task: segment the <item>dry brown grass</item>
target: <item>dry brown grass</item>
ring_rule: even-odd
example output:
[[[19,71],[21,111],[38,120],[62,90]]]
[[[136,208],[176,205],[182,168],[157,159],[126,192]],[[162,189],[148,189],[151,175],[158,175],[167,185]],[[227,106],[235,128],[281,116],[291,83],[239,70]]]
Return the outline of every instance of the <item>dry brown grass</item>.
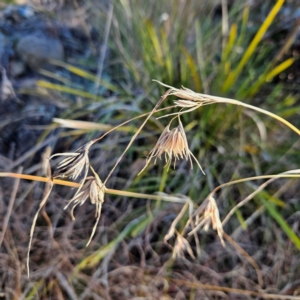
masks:
[[[192,122],[186,123],[188,114],[198,117],[196,110],[209,105],[226,107],[234,105],[265,114],[283,123],[295,133],[300,134],[299,129],[283,118],[266,110],[232,99],[197,93],[189,89],[166,86],[170,88],[155,105],[154,97],[143,94],[154,103],[151,111],[130,120],[119,118],[119,107],[116,115],[121,124],[114,127],[106,124],[78,122],[71,120],[57,119],[60,123],[73,128],[74,132],[53,131],[52,137],[37,145],[15,161],[9,161],[7,171],[24,164],[23,174],[3,172],[0,179],[0,225],[1,231],[0,246],[0,299],[215,299],[300,299],[300,258],[296,243],[286,236],[282,228],[265,213],[266,208],[259,200],[260,192],[268,188],[268,201],[275,204],[296,236],[300,237],[297,195],[297,184],[289,178],[299,178],[299,170],[272,175],[248,177],[249,165],[237,163],[238,158],[224,157],[221,168],[214,164],[217,155],[224,154],[224,141],[210,141],[217,150],[213,151],[207,145],[199,150],[194,142],[200,140],[191,134]],[[31,157],[39,155],[38,150],[59,139],[60,144],[53,147],[61,152],[51,156],[54,174],[49,173],[49,159],[52,149],[50,147],[41,162],[31,164]],[[135,133],[129,138],[125,131],[116,131],[119,127],[145,116],[144,122],[138,127],[128,127]],[[170,130],[171,122],[166,126],[153,118],[158,111],[162,118],[178,118],[179,125]],[[110,7],[106,24],[104,47],[106,47],[111,23],[119,24]],[[109,130],[96,139],[91,132],[83,136],[80,129]],[[94,90],[99,87],[105,55],[98,60],[98,75]],[[265,125],[257,116],[249,114],[259,128],[269,129],[273,123]],[[174,106],[159,109],[160,105],[175,97]],[[26,275],[26,258],[30,251],[30,279]],[[128,20],[133,8],[127,7],[123,13]],[[200,170],[204,173],[197,159],[206,167],[207,177],[202,176]],[[143,153],[133,143],[138,143],[148,147]],[[204,90],[208,89],[209,79],[204,72]],[[236,120],[241,136],[245,136],[240,120]],[[79,15],[78,18],[88,32],[86,21]],[[117,41],[120,51],[124,51],[121,37]],[[157,158],[165,157],[166,164],[165,169]],[[199,168],[191,171],[193,157]],[[255,171],[261,167],[252,156]],[[162,128],[156,144],[157,127]],[[61,155],[66,157],[60,163],[56,158]],[[70,214],[63,210],[72,205]],[[136,159],[148,154],[147,160]],[[226,127],[226,117],[220,127]],[[258,179],[257,186],[249,183]],[[149,135],[144,135],[143,128],[148,130]],[[282,136],[281,132],[273,128],[275,133]],[[174,163],[174,170],[166,171]],[[135,41],[129,35],[128,42]],[[147,171],[135,177],[147,167]],[[129,57],[126,67],[131,66]],[[287,202],[283,207],[281,198]],[[73,215],[76,207],[76,221]],[[90,142],[85,139],[92,136]],[[248,145],[241,143],[241,148]],[[157,166],[152,166],[152,159]],[[155,180],[162,180],[154,185]]]

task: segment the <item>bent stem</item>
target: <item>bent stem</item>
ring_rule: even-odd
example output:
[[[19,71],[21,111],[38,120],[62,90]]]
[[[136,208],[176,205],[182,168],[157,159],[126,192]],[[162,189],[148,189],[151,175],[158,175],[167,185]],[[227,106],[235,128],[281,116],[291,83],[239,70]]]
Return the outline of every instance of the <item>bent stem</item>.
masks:
[[[112,128],[106,132],[98,138],[94,139],[93,142],[95,143],[99,141],[105,137],[107,135],[113,131],[125,125],[130,122],[135,120],[149,115],[150,114],[152,114],[152,112],[148,112],[148,113],[143,114],[128,120]],[[175,105],[171,106],[170,106],[160,109],[159,109],[153,112],[154,113],[160,112],[165,110],[174,108],[177,106]]]
[[[222,226],[223,226],[227,223],[229,219],[234,213],[237,209],[244,205],[249,201],[257,194],[265,188],[269,184],[277,179],[282,178],[300,178],[300,169],[295,169],[297,170],[292,170],[278,174],[274,175],[266,175],[250,177],[236,180],[222,184],[217,187],[210,193],[208,197],[210,196],[214,196],[217,191],[225,187],[231,186],[239,183],[256,180],[265,179],[270,179],[264,183],[257,189],[234,207],[233,207],[227,215],[222,222]]]
[[[175,88],[156,80],[153,80],[166,87],[170,89],[169,95],[173,95],[175,96],[180,95],[181,99],[182,97],[187,96],[189,100],[193,101],[196,103],[202,103],[202,105],[216,104],[218,103],[238,105],[264,114],[269,116],[284,124],[300,136],[300,130],[292,124],[283,118],[277,115],[266,110],[260,108],[237,100],[215,96],[193,92],[193,91],[185,89],[184,90]]]
[[[237,100],[236,100],[225,98],[218,97],[214,96],[209,96],[213,99],[216,100],[217,103],[224,103],[236,105],[251,109],[267,115],[275,119],[284,124],[292,130],[299,135],[300,135],[300,130],[292,124],[283,118],[273,113],[255,106],[250,105]]]

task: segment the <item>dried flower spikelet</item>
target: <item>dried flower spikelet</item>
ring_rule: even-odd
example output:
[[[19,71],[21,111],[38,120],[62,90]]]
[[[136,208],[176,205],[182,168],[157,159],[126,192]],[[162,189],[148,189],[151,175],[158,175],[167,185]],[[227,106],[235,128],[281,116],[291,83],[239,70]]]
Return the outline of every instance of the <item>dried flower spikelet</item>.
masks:
[[[105,187],[98,175],[94,172],[94,176],[91,176],[87,177],[85,182],[82,186],[80,192],[77,192],[72,199],[68,201],[68,204],[63,208],[66,209],[70,204],[74,204],[73,205],[71,212],[72,219],[75,220],[74,214],[74,210],[79,204],[80,206],[84,204],[89,197],[91,202],[91,203],[96,205],[96,218],[101,212],[101,207],[104,200],[105,191]]]
[[[214,230],[217,230],[217,232],[223,246],[225,247],[225,243],[223,239],[223,227],[220,219],[219,212],[215,199],[210,195],[200,206],[195,212],[196,218],[195,223],[196,227],[188,234],[190,235],[197,231],[198,229],[202,227],[206,231],[208,230],[210,225],[211,225]]]
[[[184,87],[180,88],[182,89],[177,89],[173,88],[170,94],[171,95],[177,96],[181,100],[189,100],[192,102],[193,102],[198,105],[201,104],[207,104],[217,102],[214,100],[206,95],[197,93],[191,90]]]
[[[75,179],[81,174],[83,169],[85,168],[87,174],[89,163],[89,159],[88,157],[89,149],[94,142],[92,141],[77,149],[75,152],[71,153],[60,153],[52,155],[50,158],[51,159],[56,156],[68,156],[58,164],[57,169],[52,176],[52,178],[59,178],[69,177],[73,179]]]
[[[101,209],[99,212],[98,206],[104,202],[105,190],[106,189],[104,184],[103,184],[101,180],[97,174],[95,174],[95,177],[91,184],[89,196],[90,196],[91,203],[96,205],[97,206],[96,213],[96,217],[101,214]]]
[[[175,258],[180,258],[184,257],[184,251],[188,251],[187,252],[193,260],[195,258],[194,254],[189,243],[181,234],[177,232],[177,237],[173,251],[172,257]]]
[[[95,179],[93,176],[91,176],[86,178],[86,182],[83,185],[80,192],[77,192],[74,197],[70,200],[69,200],[67,205],[63,208],[66,209],[70,204],[74,204],[73,205],[71,212],[72,219],[75,220],[74,213],[74,209],[79,205],[83,205],[90,196],[90,192],[91,186]]]
[[[91,185],[90,190],[90,197],[91,203],[96,205],[96,215],[95,213],[96,220],[91,234],[88,242],[86,246],[88,246],[90,243],[94,235],[99,221],[101,216],[102,203],[104,202],[105,191],[106,189],[105,185],[102,182],[100,178],[93,168],[94,167],[90,166],[95,178]]]
[[[182,123],[178,117],[179,125],[170,131],[170,122],[166,127],[159,138],[155,146],[149,153],[149,155],[146,161],[146,164],[139,174],[147,167],[153,157],[155,158],[154,163],[156,163],[158,157],[160,160],[162,155],[164,155],[166,163],[166,167],[169,168],[174,157],[174,168],[178,159],[184,159],[189,160],[191,165],[191,169],[193,168],[192,159],[193,157],[196,162],[203,173],[204,174],[203,170],[199,163],[190,150],[188,144],[184,129]]]
[[[169,94],[172,95],[177,96],[177,97],[182,99],[195,101],[195,100],[197,97],[197,93],[189,89],[183,87],[180,89],[173,89],[171,93]]]
[[[199,105],[198,103],[190,100],[177,99],[179,100],[175,100],[174,102],[177,108],[178,107],[185,108],[189,108],[198,107]]]

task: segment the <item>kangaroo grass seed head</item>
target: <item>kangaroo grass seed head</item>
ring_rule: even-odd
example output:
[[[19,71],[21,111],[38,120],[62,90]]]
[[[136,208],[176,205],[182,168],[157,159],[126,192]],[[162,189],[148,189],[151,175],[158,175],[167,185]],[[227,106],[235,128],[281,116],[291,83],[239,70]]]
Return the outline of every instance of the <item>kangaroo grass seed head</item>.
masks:
[[[173,95],[177,97],[182,99],[195,101],[195,100],[197,97],[197,93],[196,93],[193,91],[182,86],[181,89],[179,89],[173,88],[170,93],[170,95]]]
[[[101,210],[104,199],[106,187],[102,182],[100,178],[91,165],[90,166],[93,173],[93,176],[86,177],[81,185],[81,189],[77,191],[73,198],[69,200],[67,205],[63,208],[66,209],[70,204],[74,204],[73,205],[71,212],[72,219],[75,220],[74,213],[74,209],[79,205],[83,205],[89,197],[92,204],[96,205],[96,211],[95,216],[97,219],[88,243],[89,244],[94,234],[99,220],[101,215]]]
[[[87,177],[85,182],[82,187],[80,192],[76,193],[73,198],[69,200],[67,205],[63,208],[66,209],[68,208],[70,204],[74,204],[73,205],[71,212],[72,219],[75,220],[74,213],[74,209],[79,205],[83,205],[90,196],[91,190],[91,186],[95,179],[93,176],[88,176],[90,177]]]
[[[217,232],[223,246],[224,247],[225,247],[225,243],[223,239],[223,227],[220,219],[219,212],[215,199],[210,195],[199,207],[195,212],[193,216],[195,216],[195,223],[196,227],[190,232],[189,231],[189,235],[191,235],[196,232],[199,228],[203,227],[204,231],[208,231],[210,224],[214,230],[217,230]]]
[[[94,175],[94,179],[91,184],[90,189],[90,194],[89,192],[91,203],[96,205],[96,215],[95,213],[96,220],[90,237],[88,242],[86,246],[88,246],[90,243],[94,235],[99,221],[101,216],[102,203],[104,202],[105,191],[106,189],[105,184],[103,184],[100,178],[96,172],[94,170],[92,166],[90,166],[91,169]]]
[[[88,171],[89,161],[88,154],[90,148],[94,142],[95,141],[91,141],[78,149],[75,152],[71,153],[58,153],[51,156],[50,159],[51,159],[56,156],[68,156],[58,164],[57,168],[52,176],[52,178],[61,178],[68,177],[72,179],[76,179],[82,172],[84,168]]]
[[[189,100],[188,100],[179,99],[174,101],[176,107],[185,108],[191,108],[195,107],[195,108],[199,107],[199,104],[193,101]]]
[[[150,162],[152,158],[155,158],[154,163],[164,155],[166,163],[165,167],[169,168],[174,158],[174,169],[177,160],[182,159],[189,160],[191,165],[191,169],[193,168],[192,159],[190,158],[194,158],[204,175],[204,173],[199,163],[190,150],[188,144],[185,132],[182,124],[180,120],[179,115],[178,117],[179,125],[171,130],[170,129],[170,125],[172,121],[166,127],[159,138],[155,146],[149,153],[146,163],[145,167],[141,170],[139,174],[147,167]]]
[[[97,205],[104,202],[104,197],[106,188],[105,186],[98,175],[90,165],[92,171],[94,175],[94,179],[91,184],[90,189],[90,197],[91,203]],[[96,217],[101,214],[99,211],[96,211]]]
[[[189,243],[180,233],[176,232],[177,236],[177,237],[173,251],[172,258],[180,258],[184,257],[184,251],[185,251],[189,254],[192,259],[196,259]]]
[[[182,101],[189,100],[198,104],[203,103],[201,104],[206,104],[218,102],[216,100],[212,98],[208,95],[197,93],[189,89],[182,86],[180,89],[167,85],[157,80],[154,81],[158,82],[161,85],[166,87],[169,88],[169,94],[167,95],[172,95],[177,97],[180,99],[177,101]]]

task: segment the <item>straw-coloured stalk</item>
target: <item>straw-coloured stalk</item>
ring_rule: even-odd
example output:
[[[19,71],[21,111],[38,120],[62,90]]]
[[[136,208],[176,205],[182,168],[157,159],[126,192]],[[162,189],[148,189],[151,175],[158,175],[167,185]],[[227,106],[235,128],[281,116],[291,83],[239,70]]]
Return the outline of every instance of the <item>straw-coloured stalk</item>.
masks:
[[[190,162],[191,166],[191,170],[193,167],[192,158],[195,160],[201,171],[205,174],[200,164],[190,150],[188,144],[185,132],[182,124],[178,115],[178,121],[179,125],[171,130],[170,129],[170,125],[172,121],[166,127],[159,138],[155,146],[150,152],[148,157],[146,161],[146,164],[139,174],[144,171],[150,162],[152,158],[155,158],[154,163],[156,163],[158,157],[160,160],[163,154],[164,155],[166,163],[165,167],[169,168],[174,158],[174,169],[177,160],[181,159],[185,159]]]
[[[200,206],[196,211],[195,210],[194,216],[196,216],[194,223],[196,227],[188,234],[190,235],[194,234],[198,229],[202,227],[206,231],[208,230],[210,225],[211,225],[214,230],[217,230],[217,232],[223,246],[225,247],[225,243],[223,239],[223,227],[220,219],[219,212],[215,199],[210,195]]]
[[[30,232],[29,242],[27,254],[27,274],[29,279],[30,274],[29,261],[30,255],[30,251],[32,243],[33,236],[34,230],[38,215],[41,210],[45,205],[49,197],[53,187],[53,181],[50,181],[50,185],[48,191],[41,202],[37,211],[35,214],[31,227]]]

